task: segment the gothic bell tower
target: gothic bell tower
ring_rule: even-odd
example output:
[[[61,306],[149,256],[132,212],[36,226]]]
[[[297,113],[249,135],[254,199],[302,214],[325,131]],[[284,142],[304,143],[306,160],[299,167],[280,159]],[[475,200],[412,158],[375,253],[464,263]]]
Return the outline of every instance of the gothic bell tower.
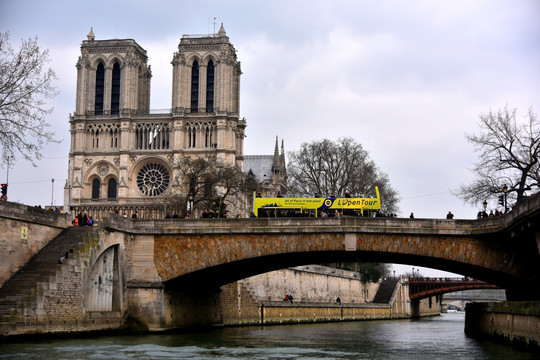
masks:
[[[240,63],[237,59],[235,49],[229,41],[222,23],[217,34],[209,35],[184,35],[172,60],[173,70],[172,109],[176,112],[183,113],[182,126],[185,132],[182,144],[176,144],[185,149],[185,153],[191,156],[198,156],[206,154],[215,154],[218,160],[230,165],[236,165],[242,168],[244,131],[246,125],[245,120],[239,118],[240,90],[240,78],[241,72]]]
[[[151,72],[146,51],[132,39],[97,40],[92,29],[81,46],[81,54],[77,63],[77,86],[75,112],[70,117],[71,141],[68,176],[65,188],[64,205],[73,211],[87,213],[98,220],[106,212],[119,212],[130,216],[137,212],[141,217],[158,218],[165,216],[164,204],[173,197],[188,197],[185,175],[181,170],[182,164],[189,158],[212,159],[225,165],[242,168],[245,120],[239,118],[240,63],[222,25],[217,34],[182,36],[172,62],[173,72],[172,108],[166,112],[150,111],[150,86]]]

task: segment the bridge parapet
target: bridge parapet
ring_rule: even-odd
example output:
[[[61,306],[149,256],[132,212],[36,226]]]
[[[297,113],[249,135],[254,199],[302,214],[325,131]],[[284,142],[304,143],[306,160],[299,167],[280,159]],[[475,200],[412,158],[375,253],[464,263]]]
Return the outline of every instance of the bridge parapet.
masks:
[[[504,217],[506,226],[509,226],[513,223],[522,218],[530,218],[538,216],[540,212],[540,192],[535,194],[524,199],[508,213]]]
[[[129,219],[114,214],[110,214],[103,219],[103,223],[106,228],[115,229],[140,234],[229,234],[233,233],[256,234],[260,233],[269,234],[290,233],[303,234],[324,232],[329,233],[353,233],[360,232],[365,233],[437,235],[468,235],[488,234],[500,232],[504,227],[504,220],[500,218],[492,218],[481,221],[473,220],[419,219],[350,217],[334,218],[260,218],[238,219]]]

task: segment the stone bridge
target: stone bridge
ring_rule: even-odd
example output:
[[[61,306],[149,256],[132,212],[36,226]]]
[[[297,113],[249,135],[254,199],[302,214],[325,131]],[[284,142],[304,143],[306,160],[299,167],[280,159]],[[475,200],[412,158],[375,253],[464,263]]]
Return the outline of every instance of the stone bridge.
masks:
[[[107,231],[122,231],[133,235],[136,243],[145,242],[139,248],[140,253],[146,253],[144,267],[147,274],[152,274],[160,281],[171,284],[178,283],[216,287],[244,278],[269,271],[298,265],[350,261],[395,263],[416,265],[457,273],[507,289],[508,299],[540,299],[539,251],[540,233],[540,197],[536,196],[504,217],[475,220],[405,219],[387,218],[274,218],[240,219],[161,220],[127,219],[113,215],[104,221]]]
[[[540,234],[540,195],[525,200],[505,217],[474,220],[371,218],[315,218],[203,219],[130,219],[111,214],[96,227],[68,228],[37,253],[35,260],[48,249],[49,253],[39,260],[52,273],[48,275],[35,266],[36,289],[15,300],[8,292],[17,293],[18,276],[29,281],[31,267],[25,266],[16,273],[12,265],[9,270],[12,275],[0,290],[0,308],[4,334],[112,329],[125,325],[127,318],[147,329],[158,330],[198,324],[217,324],[225,317],[220,301],[229,300],[238,308],[235,317],[242,310],[257,319],[257,305],[253,303],[249,309],[239,303],[240,294],[248,294],[238,286],[232,292],[228,284],[258,274],[299,265],[352,261],[410,264],[443,270],[478,279],[505,289],[509,300],[540,300],[539,250]],[[26,246],[24,257],[30,260],[30,251],[38,251],[44,241],[38,234],[45,233],[28,225],[27,240],[23,240],[20,230],[28,220],[22,217],[7,221],[10,211],[0,208],[4,233],[14,237],[0,251],[7,260]],[[73,251],[63,264],[58,264],[58,258],[66,248]],[[54,225],[56,234],[69,222]]]

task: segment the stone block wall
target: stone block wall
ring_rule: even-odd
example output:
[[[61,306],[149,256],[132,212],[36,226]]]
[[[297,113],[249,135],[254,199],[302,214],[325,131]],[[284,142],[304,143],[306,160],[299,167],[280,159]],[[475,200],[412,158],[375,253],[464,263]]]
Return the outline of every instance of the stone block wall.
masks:
[[[260,323],[260,314],[259,305],[253,293],[249,291],[243,282],[239,281],[221,287],[220,299],[220,303],[223,319],[223,325],[235,325],[256,324]]]
[[[466,307],[465,330],[467,335],[478,338],[488,338],[493,340],[511,344],[517,347],[529,349],[538,352],[540,349],[540,302],[493,302],[489,303],[468,303]]]
[[[60,264],[56,259],[44,262],[42,266],[53,267],[52,275],[37,283],[35,288],[23,299],[19,300],[8,316],[4,315],[0,324],[0,335],[17,335],[47,333],[64,333],[119,329],[123,327],[126,304],[125,284],[122,278],[123,268],[123,263],[116,260],[123,257],[121,253],[121,246],[118,242],[122,240],[123,235],[118,233],[112,237],[103,237],[103,232],[93,228],[77,229],[76,233],[62,234],[61,237],[76,237],[80,240],[66,259]],[[98,272],[102,270],[96,263],[103,263],[106,256],[113,257],[115,271],[104,273],[114,285],[112,291],[110,287],[104,288],[97,281],[91,282],[91,274],[99,276]],[[107,311],[93,310],[89,305],[90,293],[94,294],[93,300],[95,304],[107,304]],[[108,259],[107,266],[112,265]]]
[[[379,283],[362,282],[356,272],[315,265],[309,265],[275,271],[254,276],[240,281],[254,293],[255,299],[269,301],[282,300],[287,295],[292,295],[296,301],[320,302],[325,304],[334,303],[339,296],[342,303],[360,304],[372,301],[379,287]]]
[[[71,218],[69,215],[10,202],[0,201],[0,260],[0,287],[16,272],[21,268],[41,249],[51,240],[55,237],[65,228],[71,225]]]

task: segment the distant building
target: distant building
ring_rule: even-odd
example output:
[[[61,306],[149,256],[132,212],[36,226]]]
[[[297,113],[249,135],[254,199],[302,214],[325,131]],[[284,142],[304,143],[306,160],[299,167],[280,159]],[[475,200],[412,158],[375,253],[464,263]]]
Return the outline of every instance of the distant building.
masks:
[[[222,24],[217,34],[183,36],[172,58],[173,78],[171,110],[155,113],[150,110],[150,86],[151,72],[146,51],[133,39],[96,40],[92,29],[81,46],[81,54],[77,63],[77,84],[75,112],[69,118],[71,137],[68,177],[65,187],[64,205],[73,211],[87,213],[98,220],[104,212],[117,212],[130,216],[137,211],[139,217],[162,218],[166,198],[172,194],[187,197],[189,181],[179,168],[185,158],[208,158],[242,169],[244,160],[243,147],[246,120],[240,117],[240,80],[241,70],[234,46],[230,43]],[[282,168],[272,168],[278,173]]]
[[[259,189],[262,194],[266,196],[274,196],[280,194],[286,194],[287,190],[287,175],[284,148],[284,142],[282,139],[281,149],[281,153],[279,152],[278,145],[278,139],[277,136],[273,155],[244,155],[244,173],[254,176],[259,186]]]

